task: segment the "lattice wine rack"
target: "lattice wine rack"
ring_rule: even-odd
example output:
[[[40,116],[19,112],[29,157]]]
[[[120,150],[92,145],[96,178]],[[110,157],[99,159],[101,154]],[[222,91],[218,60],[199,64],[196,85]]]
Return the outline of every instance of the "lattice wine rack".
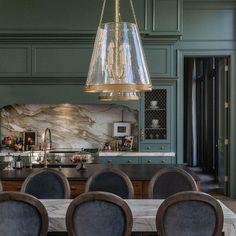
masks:
[[[167,137],[167,126],[166,128],[167,120],[167,90],[165,89],[155,89],[150,92],[145,93],[145,139],[166,139]]]

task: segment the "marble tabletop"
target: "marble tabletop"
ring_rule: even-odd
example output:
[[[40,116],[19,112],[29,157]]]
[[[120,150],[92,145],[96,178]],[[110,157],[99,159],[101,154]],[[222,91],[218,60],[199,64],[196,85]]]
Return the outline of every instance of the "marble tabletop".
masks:
[[[131,200],[125,200],[128,204],[131,209],[133,216],[133,225],[132,232],[156,232],[155,219],[157,210],[160,205],[164,200],[148,199],[133,199]],[[40,200],[46,208],[49,216],[49,231],[51,232],[55,231],[62,232],[66,231],[65,221],[65,217],[67,209],[69,205],[72,200],[70,199],[63,200],[59,199],[53,200]],[[224,222],[223,231],[225,236],[236,236],[236,214],[234,213],[227,207],[221,202],[219,201],[223,210],[224,216]]]

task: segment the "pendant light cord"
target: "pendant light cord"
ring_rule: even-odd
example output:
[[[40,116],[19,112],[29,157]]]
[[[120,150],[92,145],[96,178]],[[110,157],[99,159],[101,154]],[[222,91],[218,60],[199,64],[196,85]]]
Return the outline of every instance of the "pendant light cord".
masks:
[[[138,26],[137,20],[133,4],[133,2],[134,1],[130,0],[131,9],[134,21],[134,22],[138,28]],[[105,8],[106,4],[106,0],[103,0],[102,10],[101,13],[99,22],[99,26],[102,24],[104,13]]]
[[[134,9],[133,2],[134,1],[130,0],[130,3],[133,16],[134,20],[135,23],[137,27],[138,27],[136,15]]]
[[[103,1],[102,9],[99,22],[99,26],[101,26],[103,18],[105,8],[106,2],[106,0]]]

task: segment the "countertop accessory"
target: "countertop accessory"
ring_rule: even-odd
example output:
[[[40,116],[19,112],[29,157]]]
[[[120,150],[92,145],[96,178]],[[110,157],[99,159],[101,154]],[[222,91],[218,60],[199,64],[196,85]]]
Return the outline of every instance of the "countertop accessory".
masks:
[[[71,160],[73,163],[80,163],[80,165],[78,164],[76,167],[77,170],[79,171],[83,171],[87,170],[85,164],[86,163],[92,163],[93,159],[92,155],[90,155],[92,154],[87,152],[82,149],[81,151],[76,153],[72,156]]]

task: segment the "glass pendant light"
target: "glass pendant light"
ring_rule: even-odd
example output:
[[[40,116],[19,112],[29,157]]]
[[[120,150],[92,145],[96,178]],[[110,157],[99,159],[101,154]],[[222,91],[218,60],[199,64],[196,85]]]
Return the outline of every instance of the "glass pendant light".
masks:
[[[88,74],[85,89],[86,92],[108,93],[105,96],[125,98],[130,97],[131,101],[134,97],[139,98],[135,92],[150,91],[152,87],[144,53],[142,46],[134,10],[132,0],[130,0],[130,3],[135,23],[121,22],[120,19],[120,0],[115,0],[115,21],[108,23],[102,23],[103,16],[106,0],[104,0],[100,21],[98,28]],[[100,97],[105,97],[102,93]]]
[[[139,100],[139,94],[135,92],[104,92],[99,95],[99,100],[104,101],[128,101],[133,100],[131,101]]]

